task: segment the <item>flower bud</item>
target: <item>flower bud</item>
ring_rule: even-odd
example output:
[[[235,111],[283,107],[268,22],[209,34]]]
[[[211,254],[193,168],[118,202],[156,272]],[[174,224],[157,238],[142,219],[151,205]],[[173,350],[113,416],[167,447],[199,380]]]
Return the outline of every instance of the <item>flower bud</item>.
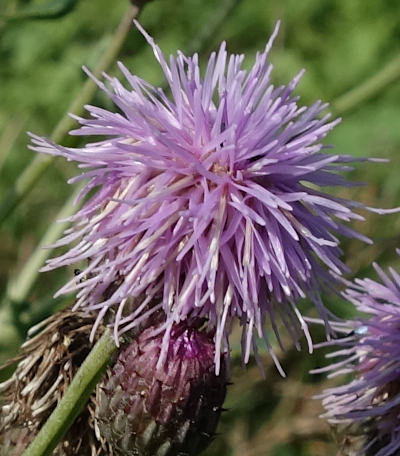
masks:
[[[165,334],[160,325],[148,328],[120,354],[113,368],[109,370],[108,378],[98,390],[98,407],[96,415],[101,435],[111,446],[115,455],[156,456],[164,456],[180,454],[197,455],[210,443],[215,432],[225,398],[227,381],[224,361],[219,375],[215,375],[214,353],[215,349],[211,334],[199,329],[199,320],[190,326],[186,320],[172,327],[166,347],[165,363],[160,367],[156,366],[165,345]]]

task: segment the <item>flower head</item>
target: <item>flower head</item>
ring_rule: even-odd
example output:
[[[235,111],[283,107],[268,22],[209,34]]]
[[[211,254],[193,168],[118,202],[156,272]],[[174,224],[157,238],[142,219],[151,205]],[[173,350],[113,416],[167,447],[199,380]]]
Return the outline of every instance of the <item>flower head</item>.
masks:
[[[75,244],[67,253],[50,261],[46,270],[87,260],[81,274],[63,287],[59,293],[77,292],[76,308],[97,310],[99,323],[110,309],[117,309],[112,320],[116,336],[138,325],[160,309],[166,314],[165,337],[159,364],[165,361],[167,342],[172,325],[189,317],[205,318],[215,330],[216,362],[227,347],[231,320],[236,317],[242,323],[244,362],[248,360],[256,335],[264,337],[271,352],[264,324],[270,322],[278,338],[276,320],[280,317],[295,342],[303,329],[312,347],[307,327],[296,305],[298,298],[311,297],[326,322],[329,316],[319,297],[320,287],[336,285],[329,272],[340,274],[347,269],[340,260],[341,252],[336,234],[368,240],[345,225],[350,219],[363,219],[352,210],[363,205],[326,194],[322,187],[350,185],[342,176],[352,158],[326,153],[321,141],[340,120],[328,121],[329,115],[319,116],[327,106],[318,101],[309,107],[300,107],[293,92],[301,77],[302,71],[286,86],[274,87],[270,79],[272,67],[267,58],[278,27],[248,73],[242,67],[244,55],[228,55],[224,43],[210,57],[203,76],[200,71],[197,54],[188,57],[181,53],[167,61],[159,48],[140,26],[136,24],[151,46],[165,76],[171,95],[132,74],[120,63],[120,68],[130,87],[126,89],[117,78],[106,76],[109,85],[96,81],[120,110],[116,113],[92,106],[86,107],[92,118],[77,118],[82,127],[71,133],[79,135],[103,135],[107,138],[76,149],[63,147],[33,134],[34,150],[76,161],[83,172],[69,182],[89,180],[79,199],[95,191],[71,219],[76,224],[57,245]]]
[[[0,370],[18,361],[16,369],[10,379],[0,383],[0,455],[21,455],[38,433],[67,390],[80,365],[89,353],[92,347],[89,337],[96,316],[94,312],[73,311],[69,308],[60,311],[31,328],[28,333],[28,338],[22,346],[19,355],[5,365],[0,366]],[[112,456],[110,446],[96,431],[97,424],[95,418],[96,396],[94,392],[52,454],[60,456],[71,456],[75,455],[86,456],[94,455],[101,456]],[[96,338],[100,336],[105,327],[101,327],[96,334]]]
[[[199,454],[212,440],[218,423],[226,393],[227,380],[224,361],[219,375],[215,375],[214,354],[215,348],[211,334],[200,329],[201,322],[193,321],[190,325],[185,321],[173,326],[168,345],[165,365],[156,368],[162,347],[162,335],[152,327],[148,328],[120,353],[114,367],[108,371],[108,378],[99,386],[97,417],[101,436],[107,441],[116,455],[134,454],[138,456],[167,455],[184,454],[188,456]]]
[[[399,423],[400,407],[400,277],[395,270],[390,269],[391,277],[384,273],[376,264],[375,267],[383,283],[369,279],[357,280],[346,291],[345,296],[354,303],[359,311],[369,314],[370,318],[362,318],[347,324],[354,329],[350,334],[335,342],[341,349],[327,356],[334,358],[345,356],[342,360],[318,371],[331,371],[331,376],[352,372],[353,378],[348,384],[326,390],[322,395],[324,406],[326,410],[325,416],[333,423],[353,425],[359,423],[366,438],[365,451],[367,455],[382,456],[390,456],[400,454],[400,427]]]

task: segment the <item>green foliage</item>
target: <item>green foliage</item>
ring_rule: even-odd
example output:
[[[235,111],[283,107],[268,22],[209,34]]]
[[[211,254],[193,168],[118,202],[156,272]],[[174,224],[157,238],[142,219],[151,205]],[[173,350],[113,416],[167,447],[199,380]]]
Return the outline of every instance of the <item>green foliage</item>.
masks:
[[[34,4],[31,6],[19,8],[11,15],[2,15],[1,18],[8,22],[13,21],[33,20],[42,19],[57,19],[71,12],[76,7],[78,0],[51,0],[45,3]]]
[[[303,67],[308,69],[298,89],[302,102],[309,103],[318,98],[332,102],[342,94],[364,82],[397,56],[400,46],[400,3],[396,0],[381,2],[374,0],[284,0],[280,2],[258,2],[226,0],[216,3],[212,0],[155,0],[146,6],[140,21],[166,53],[198,49],[202,61],[223,40],[228,40],[228,51],[247,54],[246,65],[250,65],[256,51],[263,48],[276,20],[282,19],[282,27],[271,56],[275,69],[273,78],[276,84],[285,83]],[[48,136],[86,79],[80,68],[85,64],[91,69],[99,59],[127,6],[127,0],[82,1],[64,0],[41,1],[3,0],[0,5],[0,195],[3,195],[34,156],[27,148],[26,130]],[[325,425],[316,419],[320,405],[310,397],[324,386],[320,377],[308,383],[306,356],[291,351],[281,356],[283,365],[290,374],[289,380],[281,380],[266,356],[267,381],[261,381],[255,366],[244,371],[234,365],[234,383],[228,399],[231,410],[226,414],[221,427],[222,435],[205,454],[209,456],[277,456],[335,454]],[[338,153],[391,159],[391,165],[368,163],[358,165],[351,177],[366,182],[367,186],[340,192],[340,196],[356,198],[371,206],[388,207],[400,205],[400,181],[398,177],[400,139],[399,118],[400,84],[396,82],[344,114],[343,123],[327,138]],[[9,277],[18,273],[71,191],[65,181],[78,171],[72,166],[58,160],[3,226],[0,236],[0,289],[5,291]],[[374,274],[369,267],[372,261],[399,268],[400,263],[394,251],[400,244],[400,218],[396,215],[384,217],[367,214],[367,221],[354,227],[376,240],[374,246],[364,246],[358,241],[344,242],[344,255],[354,274]],[[13,312],[15,326],[22,334],[30,324],[53,310],[48,298],[74,271],[66,270],[41,276],[26,302],[16,304]],[[162,74],[151,51],[133,25],[120,58],[136,74],[156,84],[162,84]],[[68,14],[47,20],[32,20],[39,7],[49,16],[60,16],[54,9],[50,12],[49,7],[62,6]],[[19,341],[16,336],[8,347],[0,346],[0,359],[14,352]],[[347,317],[351,312],[348,306],[333,300],[331,306]],[[101,106],[109,102],[98,92],[93,103]],[[25,15],[26,20],[12,21],[3,18]],[[323,363],[319,354],[307,364]],[[64,144],[76,144],[79,139],[65,138]],[[287,401],[293,394],[298,396],[293,403]],[[308,424],[302,427],[299,416]],[[118,73],[114,65],[110,73]]]

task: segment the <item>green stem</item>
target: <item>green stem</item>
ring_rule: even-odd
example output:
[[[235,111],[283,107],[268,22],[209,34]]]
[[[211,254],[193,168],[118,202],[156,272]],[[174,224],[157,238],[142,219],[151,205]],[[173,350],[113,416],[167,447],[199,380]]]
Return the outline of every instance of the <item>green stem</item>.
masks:
[[[4,221],[26,195],[35,183],[54,160],[53,156],[41,154],[37,154],[30,164],[24,170],[17,180],[15,184],[7,193],[0,203],[0,223]],[[131,27],[132,21],[139,13],[139,8],[135,6],[130,6],[113,36],[108,47],[96,66],[93,72],[95,77],[100,77],[102,73],[114,62]],[[91,79],[87,79],[81,90],[68,109],[67,113],[73,113],[79,116],[83,111],[83,106],[91,100],[96,90],[96,85]],[[66,114],[57,125],[51,135],[51,139],[55,142],[60,142],[62,139],[73,126],[76,121]]]
[[[11,119],[5,127],[0,137],[0,173],[8,155],[12,149],[16,141],[24,127],[26,122],[26,116],[22,116],[17,118]]]
[[[50,416],[33,441],[21,456],[46,456],[51,455],[56,446],[82,409],[108,364],[116,348],[114,340],[110,334],[110,330],[106,330],[102,337],[97,342],[75,375],[68,389]]]
[[[332,103],[332,110],[335,115],[341,115],[344,113],[354,109],[362,103],[373,97],[389,85],[399,79],[400,75],[400,57],[397,57],[386,65],[384,68],[360,85],[352,89],[348,92],[338,97],[336,101]]]
[[[73,203],[82,188],[81,184],[69,198],[57,215],[55,221],[51,224],[34,251],[17,276],[15,280],[11,280],[8,287],[7,297],[7,301],[12,302],[21,302],[25,300],[32,286],[35,282],[39,274],[39,270],[43,265],[50,255],[52,249],[47,247],[57,241],[60,236],[69,225],[68,221],[59,222],[60,219],[65,219],[75,213],[76,207]]]

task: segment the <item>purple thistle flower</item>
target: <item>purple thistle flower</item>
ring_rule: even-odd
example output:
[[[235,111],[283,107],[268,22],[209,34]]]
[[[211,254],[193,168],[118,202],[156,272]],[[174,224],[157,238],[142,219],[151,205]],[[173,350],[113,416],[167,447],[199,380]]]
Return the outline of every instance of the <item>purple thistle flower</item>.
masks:
[[[359,423],[366,437],[365,454],[377,456],[391,456],[400,454],[400,425],[399,421],[400,411],[400,275],[390,267],[391,277],[384,273],[375,263],[374,265],[382,283],[370,279],[356,280],[344,293],[345,297],[354,304],[358,311],[369,314],[370,318],[363,317],[347,323],[347,331],[352,330],[348,335],[339,340],[325,343],[339,345],[341,349],[328,355],[329,358],[344,357],[344,359],[316,371],[320,373],[326,371],[331,372],[330,377],[349,373],[353,374],[353,379],[345,385],[325,390],[321,396],[326,412],[323,416],[333,423],[353,425]]]
[[[347,269],[340,259],[341,251],[336,234],[370,241],[341,222],[363,218],[354,212],[361,204],[329,195],[322,190],[323,186],[350,186],[341,173],[351,169],[347,164],[354,158],[325,153],[321,141],[340,120],[328,121],[330,115],[319,116],[326,106],[319,101],[308,107],[299,107],[293,92],[303,73],[299,73],[287,86],[275,87],[269,82],[272,69],[268,57],[278,26],[249,72],[242,69],[243,55],[227,55],[224,42],[210,57],[204,75],[200,74],[197,54],[189,58],[180,52],[168,62],[150,36],[136,23],[151,46],[168,82],[172,97],[129,72],[123,64],[118,64],[131,88],[125,88],[118,79],[107,76],[108,86],[96,81],[120,110],[117,114],[91,105],[86,107],[91,119],[76,118],[82,126],[71,134],[82,135],[104,135],[107,139],[75,149],[64,147],[32,134],[32,149],[78,162],[83,172],[69,182],[89,180],[79,199],[96,189],[85,204],[71,219],[76,225],[55,246],[76,243],[67,253],[48,262],[47,270],[87,260],[87,266],[57,293],[77,292],[76,308],[98,311],[97,325],[112,308],[116,309],[113,322],[116,339],[161,309],[166,315],[164,344],[158,365],[164,363],[171,325],[188,317],[206,318],[209,326],[215,329],[216,367],[218,372],[219,354],[228,349],[228,337],[232,320],[237,316],[243,327],[243,358],[248,361],[256,335],[264,339],[278,367],[264,325],[269,321],[279,341],[276,319],[281,319],[296,344],[302,330],[306,334],[311,352],[312,344],[308,328],[295,304],[299,298],[311,297],[326,324],[329,316],[318,294],[323,286],[336,286],[330,272],[341,275]]]

